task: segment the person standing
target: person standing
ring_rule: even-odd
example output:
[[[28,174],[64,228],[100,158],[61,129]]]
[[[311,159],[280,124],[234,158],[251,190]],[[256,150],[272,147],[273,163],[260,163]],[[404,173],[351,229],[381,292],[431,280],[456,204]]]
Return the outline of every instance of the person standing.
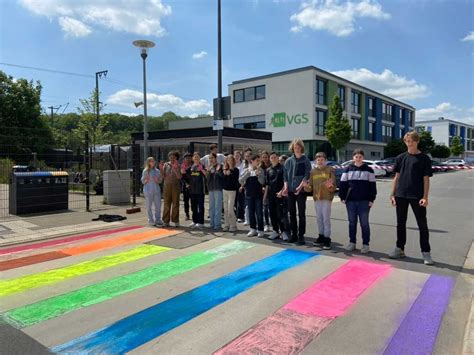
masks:
[[[173,151],[168,154],[169,161],[164,164],[160,169],[164,180],[163,195],[164,204],[163,217],[164,226],[169,226],[170,220],[175,224],[175,227],[179,227],[179,212],[180,188],[181,170],[178,161],[180,153],[176,151]]]
[[[204,206],[206,187],[206,172],[203,166],[200,162],[201,157],[199,153],[195,152],[193,155],[193,165],[187,169],[186,176],[190,186],[190,194],[192,214],[192,221],[190,227],[195,228],[199,228],[204,226]]]
[[[280,237],[285,241],[289,240],[287,232],[289,228],[288,215],[286,209],[286,198],[280,195],[284,185],[284,168],[279,162],[279,158],[277,152],[272,152],[270,155],[271,166],[266,170],[266,183],[265,196],[268,200],[269,212],[273,230],[272,234],[268,237],[271,241]]]
[[[235,212],[237,219],[237,223],[243,223],[245,216],[245,192],[238,189],[235,201]],[[243,173],[245,168],[245,164],[242,160],[242,154],[240,150],[235,150],[234,153],[235,162],[235,166],[239,171],[239,179]]]
[[[201,158],[201,163],[206,169],[209,167],[210,163],[210,157],[211,153],[216,155],[217,163],[219,164],[223,164],[225,160],[225,155],[217,152],[218,148],[217,144],[211,144],[209,147],[209,154],[208,154]]]
[[[375,175],[373,169],[364,162],[364,152],[360,149],[355,149],[352,154],[353,158],[353,162],[345,169],[341,177],[339,196],[342,202],[346,204],[349,223],[349,243],[346,247],[346,251],[354,251],[356,247],[357,219],[359,219],[361,227],[363,244],[361,250],[363,254],[369,253],[370,234],[369,217],[369,212],[374,203],[377,193]]]
[[[332,202],[336,189],[335,171],[333,167],[325,165],[327,161],[325,152],[318,152],[315,156],[315,165],[311,172],[307,188],[305,188],[305,191],[310,192],[312,191],[319,234],[313,245],[317,247],[321,247],[326,250],[331,249],[331,223],[330,218],[331,214]]]
[[[306,194],[303,189],[307,184],[311,170],[311,165],[310,161],[304,154],[305,149],[303,141],[299,138],[295,138],[290,145],[289,149],[293,154],[285,163],[285,170],[284,179],[285,183],[283,195],[288,195],[288,209],[290,216],[290,223],[292,231],[292,235],[290,241],[299,245],[304,245],[305,241],[304,237],[306,230]],[[297,218],[297,208],[298,210],[298,221]]]
[[[234,209],[236,194],[240,187],[239,180],[239,169],[235,165],[235,157],[231,154],[226,157],[223,172],[223,182],[224,188],[223,192],[224,212],[224,231],[234,232],[237,230],[236,221],[236,217]]]
[[[185,153],[183,159],[181,166],[181,173],[183,177],[181,181],[181,192],[182,190],[184,208],[186,217],[185,218],[186,221],[190,220],[190,186],[189,181],[186,176],[186,172],[188,168],[192,166],[193,162],[192,161],[192,153]]]
[[[270,230],[270,216],[269,212],[268,199],[267,199],[265,194],[264,193],[263,203],[263,207],[264,227],[264,232],[269,232]],[[264,171],[266,174],[266,170],[271,166],[270,159],[270,154],[266,151],[265,150],[260,153],[261,159],[261,167]],[[264,191],[266,188],[266,186],[264,186]]]
[[[429,231],[427,221],[427,213],[428,199],[432,169],[430,158],[418,149],[420,138],[417,132],[413,131],[405,134],[404,138],[404,142],[407,147],[407,152],[400,154],[396,159],[394,167],[395,177],[393,181],[392,195],[390,196],[391,204],[396,207],[397,225],[397,236],[396,247],[389,255],[390,258],[401,258],[405,257],[404,249],[406,242],[406,223],[409,205],[415,216],[419,230],[421,251],[425,265],[433,265],[434,263],[431,257],[431,248],[429,242]]]
[[[210,224],[210,228],[217,231],[222,229],[221,224],[222,211],[223,199],[223,170],[222,165],[217,162],[217,157],[216,153],[209,153],[209,165],[207,169],[207,180],[209,195],[209,208]]]
[[[159,170],[155,166],[155,161],[153,157],[148,157],[146,161],[144,169],[142,173],[141,181],[144,186],[143,189],[145,199],[149,225],[153,225],[159,227],[163,225],[161,218],[161,192],[160,185],[161,175]],[[154,206],[154,214],[153,211],[153,204]]]

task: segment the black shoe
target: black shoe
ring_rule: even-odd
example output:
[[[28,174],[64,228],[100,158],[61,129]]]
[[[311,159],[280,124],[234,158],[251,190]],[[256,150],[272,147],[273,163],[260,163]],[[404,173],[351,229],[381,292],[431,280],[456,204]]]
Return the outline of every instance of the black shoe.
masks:
[[[331,238],[324,238],[324,242],[323,249],[326,250],[330,250],[332,248],[331,245]]]
[[[299,246],[302,246],[306,244],[304,238],[301,238],[297,240],[295,244]]]
[[[313,246],[318,247],[322,247],[324,243],[325,238],[324,235],[319,234],[318,238],[313,243],[312,242]]]

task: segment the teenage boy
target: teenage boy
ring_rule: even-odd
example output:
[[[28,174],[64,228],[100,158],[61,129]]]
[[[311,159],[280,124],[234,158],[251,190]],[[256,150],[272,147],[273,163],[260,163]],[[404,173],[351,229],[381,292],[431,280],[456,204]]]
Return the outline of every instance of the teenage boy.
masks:
[[[206,169],[208,168],[210,164],[209,157],[211,153],[216,154],[217,158],[217,163],[219,164],[223,164],[225,160],[225,158],[224,154],[218,153],[217,152],[217,148],[218,148],[217,144],[211,144],[209,147],[209,154],[208,154],[201,158],[201,163]]]
[[[406,223],[408,211],[408,206],[411,206],[418,225],[420,237],[420,245],[423,258],[425,265],[434,265],[430,254],[429,233],[427,221],[427,215],[428,197],[432,172],[431,162],[429,157],[418,149],[420,138],[416,131],[405,133],[404,142],[407,147],[407,152],[400,154],[396,159],[394,168],[395,176],[393,183],[392,193],[390,198],[392,205],[396,207],[397,225],[397,238],[396,247],[388,256],[393,259],[405,257],[404,249],[406,242]]]

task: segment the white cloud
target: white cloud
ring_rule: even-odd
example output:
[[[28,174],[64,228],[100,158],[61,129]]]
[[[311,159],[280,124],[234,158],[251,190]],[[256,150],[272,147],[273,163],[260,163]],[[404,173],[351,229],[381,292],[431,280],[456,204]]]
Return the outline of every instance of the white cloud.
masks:
[[[58,21],[66,37],[85,37],[89,35],[92,31],[90,27],[86,25],[82,22],[66,16],[61,16],[63,17],[59,17]]]
[[[202,52],[194,53],[192,56],[193,59],[201,59],[205,57],[208,53],[205,51],[200,51]]]
[[[171,14],[171,6],[162,4],[162,0],[136,0],[132,1],[124,0],[88,0],[74,1],[52,0],[19,0],[20,4],[28,10],[38,15],[47,17],[52,20],[57,18],[62,29],[67,35],[77,37],[83,36],[89,34],[98,27],[114,31],[131,33],[139,35],[152,36],[162,36],[166,34],[166,30],[162,27],[161,22],[162,18]]]
[[[408,79],[393,72],[387,69],[380,73],[376,73],[364,68],[362,68],[349,70],[337,71],[332,72],[333,74],[354,82],[358,84],[379,92],[390,97],[400,100],[410,100],[428,96],[430,92],[427,86],[422,84],[417,83],[414,79]]]
[[[460,40],[463,41],[474,41],[474,31],[472,31],[462,39]]]
[[[172,111],[181,115],[187,115],[199,112],[207,112],[211,106],[209,102],[203,99],[193,100],[189,100],[187,101],[181,98],[171,94],[163,94],[147,93],[147,106],[149,110],[155,110],[158,114],[167,111]],[[134,102],[143,100],[143,93],[140,91],[125,89],[127,90],[121,90],[109,96],[106,101],[107,103],[135,109]]]
[[[379,20],[385,20],[390,19],[391,15],[383,11],[382,7],[376,0],[364,0],[357,2],[333,0],[313,0],[310,2],[303,2],[299,12],[291,16],[289,19],[297,24],[290,29],[294,33],[301,32],[303,28],[307,27],[313,30],[323,30],[340,37],[347,36],[354,32],[355,27],[355,23],[358,18],[371,18]]]
[[[470,124],[474,124],[474,107],[468,108],[464,108],[458,107],[448,102],[443,102],[433,108],[426,108],[420,109],[416,111],[416,120],[418,121],[438,119],[439,117],[443,117],[446,119],[451,119],[464,122]]]

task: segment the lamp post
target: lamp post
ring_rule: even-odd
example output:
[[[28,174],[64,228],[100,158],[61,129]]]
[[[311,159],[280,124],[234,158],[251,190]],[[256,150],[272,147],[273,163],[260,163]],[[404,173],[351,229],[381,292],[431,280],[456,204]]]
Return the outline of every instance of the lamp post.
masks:
[[[217,115],[217,120],[223,120],[222,113],[222,78],[221,55],[221,0],[218,0],[218,90]],[[222,133],[222,129],[218,129],[218,152],[222,154],[223,148]]]
[[[140,49],[141,58],[143,59],[143,95],[144,117],[144,127],[143,131],[144,137],[144,161],[148,155],[148,131],[147,108],[146,84],[146,59],[148,55],[148,49],[154,47],[155,43],[151,41],[145,40],[136,40],[132,44]]]

